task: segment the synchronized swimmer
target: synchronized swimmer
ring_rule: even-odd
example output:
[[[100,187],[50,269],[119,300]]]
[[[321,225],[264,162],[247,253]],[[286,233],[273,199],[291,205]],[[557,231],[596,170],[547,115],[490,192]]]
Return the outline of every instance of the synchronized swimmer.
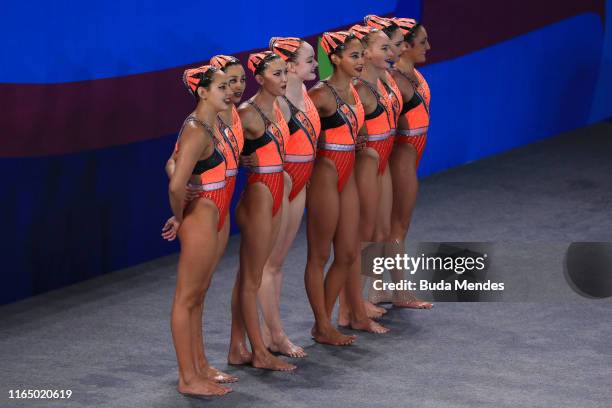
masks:
[[[173,152],[166,165],[172,214],[162,229],[162,237],[170,241],[178,237],[181,245],[171,321],[172,334],[178,365],[178,392],[189,395],[220,396],[232,391],[226,384],[239,379],[211,366],[205,354],[202,323],[205,296],[213,274],[228,242],[230,218],[229,209],[235,189],[239,165],[248,169],[247,184],[236,207],[236,221],[241,233],[239,265],[231,301],[232,328],[227,363],[279,371],[291,371],[297,367],[274,354],[295,358],[308,357],[303,348],[293,343],[285,333],[279,313],[284,261],[295,238],[306,208],[308,251],[304,283],[315,321],[310,334],[317,343],[346,347],[356,341],[356,336],[340,332],[339,326],[383,335],[389,330],[374,321],[387,311],[375,304],[389,301],[394,307],[431,308],[432,304],[419,300],[407,290],[395,290],[390,293],[370,289],[368,300],[362,298],[361,252],[369,241],[384,243],[384,255],[402,253],[416,198],[417,186],[416,170],[424,149],[429,121],[430,90],[424,77],[413,66],[424,62],[429,46],[426,29],[413,19],[369,16],[349,30],[323,33],[321,44],[333,67],[333,75],[307,90],[303,82],[315,80],[317,63],[312,45],[296,37],[272,37],[268,50],[249,55],[247,66],[260,88],[254,96],[239,106],[246,86],[245,69],[236,57],[216,54],[208,65],[186,70],[182,79],[197,105],[184,121]],[[395,271],[390,284],[377,281],[377,287],[405,289],[403,274]],[[332,323],[332,311],[340,298],[337,326]],[[325,272],[333,248],[333,262]]]

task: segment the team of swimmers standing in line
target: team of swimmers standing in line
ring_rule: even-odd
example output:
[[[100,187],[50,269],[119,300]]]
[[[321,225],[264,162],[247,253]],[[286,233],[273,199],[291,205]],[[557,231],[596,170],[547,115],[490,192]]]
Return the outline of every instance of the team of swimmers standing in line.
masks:
[[[307,209],[308,250],[304,281],[315,322],[310,333],[316,342],[339,346],[351,345],[357,337],[342,333],[332,322],[332,311],[339,298],[338,326],[381,334],[389,330],[374,320],[387,311],[377,303],[390,302],[396,307],[427,308],[433,306],[405,291],[390,294],[369,290],[368,299],[362,297],[361,251],[368,242],[383,242],[386,253],[403,250],[417,194],[416,170],[424,148],[429,121],[429,87],[414,65],[423,62],[430,47],[425,27],[410,18],[386,18],[370,15],[349,30],[323,33],[321,43],[333,66],[333,74],[307,91],[303,81],[315,80],[317,64],[313,47],[302,39],[291,37],[273,37],[267,51],[251,54],[247,65],[260,87],[256,94],[237,108],[246,86],[244,67],[236,57],[215,55],[207,65],[184,71],[184,83],[198,104],[183,124],[173,153],[166,166],[169,181],[169,197],[173,215],[163,227],[162,236],[169,241],[179,237],[181,247],[171,319],[171,328],[179,369],[178,392],[195,395],[224,395],[232,390],[220,384],[234,382],[238,379],[211,366],[205,354],[202,331],[204,299],[214,270],[224,251],[229,235],[229,207],[234,191],[239,164],[249,169],[248,181],[236,209],[236,222],[241,232],[239,266],[231,301],[232,320],[228,364],[284,371],[294,370],[296,366],[276,356],[307,357],[305,350],[291,342],[284,331],[279,310],[283,263]],[[324,272],[333,248],[333,262]],[[399,281],[404,277],[396,274],[391,279]]]

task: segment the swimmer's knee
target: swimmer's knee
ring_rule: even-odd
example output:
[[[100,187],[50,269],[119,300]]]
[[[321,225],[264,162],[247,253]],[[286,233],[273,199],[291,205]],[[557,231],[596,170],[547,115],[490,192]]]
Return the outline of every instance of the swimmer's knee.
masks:
[[[328,248],[327,250],[322,250],[318,251],[315,253],[310,252],[308,258],[308,263],[309,263],[318,268],[324,268],[330,258],[331,252]]]
[[[334,263],[340,266],[344,267],[348,267],[354,264],[359,258],[360,254],[360,250],[354,249],[356,250],[347,250],[340,254],[334,254]]]

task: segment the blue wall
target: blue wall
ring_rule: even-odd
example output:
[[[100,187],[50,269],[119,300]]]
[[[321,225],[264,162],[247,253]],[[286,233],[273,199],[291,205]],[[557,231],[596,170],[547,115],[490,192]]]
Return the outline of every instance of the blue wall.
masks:
[[[157,0],[147,1],[125,0],[121,2],[76,2],[70,1],[46,2],[35,0],[28,2],[13,2],[7,7],[3,6],[3,23],[0,27],[0,46],[5,56],[16,56],[0,66],[0,82],[31,83],[55,83],[120,76],[164,69],[200,61],[220,53],[228,54],[266,46],[271,36],[306,36],[318,34],[323,30],[354,23],[368,13],[388,14],[395,10],[396,0],[358,1],[332,1],[316,0],[292,2],[290,11],[286,9],[287,2],[271,1],[260,3],[242,0],[233,1],[229,14],[225,2],[209,1],[200,3]]]
[[[598,80],[591,110],[590,123],[594,123],[612,117],[612,0],[607,0],[606,4],[605,27],[604,37],[601,58],[601,63],[598,74]]]
[[[600,63],[603,34],[599,16],[589,13],[574,17],[455,59],[424,67],[422,71],[429,82],[432,94],[430,132],[426,149],[419,172],[423,176],[579,127],[589,123],[591,108]]]

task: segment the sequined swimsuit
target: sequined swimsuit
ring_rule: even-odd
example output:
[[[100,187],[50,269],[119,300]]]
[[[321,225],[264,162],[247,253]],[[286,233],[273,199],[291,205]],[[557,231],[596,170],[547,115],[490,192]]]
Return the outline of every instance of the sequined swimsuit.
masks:
[[[316,108],[305,89],[303,91],[305,106],[305,112],[294,106],[286,97],[285,100],[291,111],[291,118],[288,124],[290,135],[289,140],[286,146],[286,153],[284,165],[284,170],[288,173],[292,180],[292,189],[289,195],[289,200],[292,201],[302,190],[306,185],[309,180],[313,170],[316,153],[317,140],[321,129],[321,122]]]
[[[250,172],[247,182],[248,185],[259,182],[263,183],[269,190],[273,199],[272,216],[276,215],[281,206],[284,190],[283,165],[285,153],[285,145],[289,136],[289,129],[277,104],[273,105],[276,118],[276,123],[271,122],[255,102],[250,101],[247,103],[251,104],[260,115],[265,125],[265,130],[263,134],[256,139],[245,139],[243,154],[248,155],[255,153],[258,161],[258,166],[249,167]]]
[[[225,186],[226,188],[226,166],[225,151],[223,143],[216,137],[213,129],[206,123],[190,115],[185,121],[179,135],[175,150],[178,154],[180,138],[185,125],[190,122],[194,122],[200,125],[204,128],[203,132],[205,137],[210,136],[214,145],[213,153],[208,158],[197,161],[191,174],[200,176],[200,184],[189,184],[190,187],[200,190],[199,197],[207,199],[213,202],[218,210],[219,218],[217,226],[217,231],[221,230],[223,226],[227,212],[226,208],[227,204]]]
[[[333,115],[321,118],[321,124],[322,134],[318,144],[318,155],[330,159],[335,165],[338,177],[338,182],[337,184],[338,192],[342,192],[345,185],[349,178],[354,166],[355,160],[355,146],[358,132],[364,121],[364,113],[363,106],[357,92],[351,83],[350,88],[356,103],[354,109],[342,100],[334,88],[325,81],[321,82],[330,89],[335,98],[337,107]]]
[[[417,153],[417,160],[416,162],[417,168],[425,147],[430,117],[429,111],[430,99],[430,89],[424,77],[415,69],[414,71],[418,81],[413,80],[399,70],[398,73],[410,81],[414,89],[414,94],[411,100],[403,103],[401,115],[406,117],[409,129],[398,129],[396,143],[405,143],[413,145]]]

